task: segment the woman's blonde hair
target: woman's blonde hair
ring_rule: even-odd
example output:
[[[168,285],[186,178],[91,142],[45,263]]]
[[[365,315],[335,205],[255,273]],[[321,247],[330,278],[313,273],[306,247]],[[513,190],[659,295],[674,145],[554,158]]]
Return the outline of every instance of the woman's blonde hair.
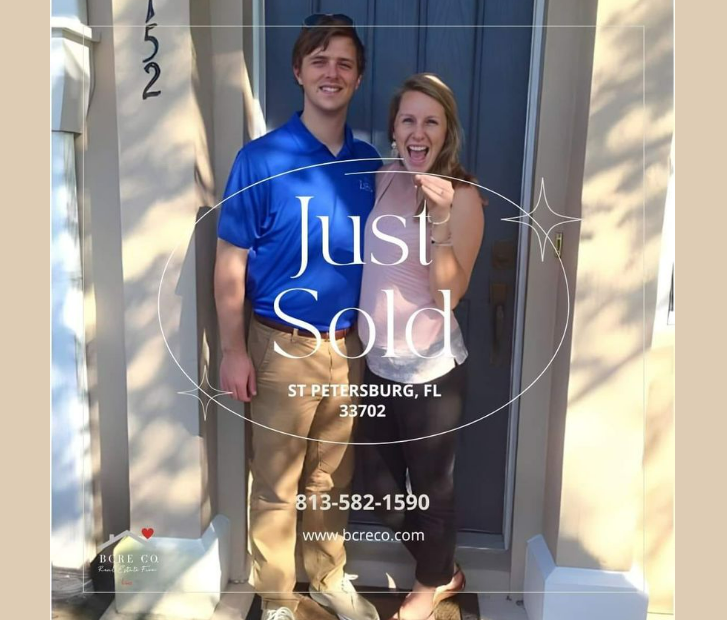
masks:
[[[410,76],[395,94],[391,101],[389,111],[389,135],[393,137],[396,119],[403,95],[408,92],[419,92],[430,97],[442,105],[445,113],[446,125],[446,134],[443,146],[429,172],[467,181],[476,181],[475,177],[466,171],[459,160],[459,154],[463,141],[463,134],[461,124],[459,120],[456,101],[450,88],[437,76],[431,73],[420,73]],[[461,181],[453,180],[453,186],[462,185]]]

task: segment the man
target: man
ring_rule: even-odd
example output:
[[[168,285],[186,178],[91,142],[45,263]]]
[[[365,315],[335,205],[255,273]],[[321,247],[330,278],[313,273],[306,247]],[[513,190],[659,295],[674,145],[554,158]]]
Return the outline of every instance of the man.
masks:
[[[266,620],[330,618],[322,606],[348,620],[379,620],[375,608],[355,591],[344,573],[345,557],[342,535],[348,512],[333,507],[341,493],[348,493],[353,469],[351,439],[352,417],[340,415],[349,398],[311,396],[310,385],[359,383],[363,361],[345,358],[360,355],[360,345],[352,328],[357,314],[353,309],[340,315],[335,333],[328,333],[331,320],[339,311],[357,306],[362,266],[354,260],[354,229],[350,217],[359,217],[362,224],[373,206],[374,175],[344,175],[348,172],[372,171],[379,167],[378,154],[371,145],[355,139],[345,121],[349,102],[359,86],[365,66],[364,49],[349,17],[316,15],[307,19],[293,49],[293,75],[303,91],[304,105],[285,125],[243,147],[233,165],[220,214],[215,279],[215,294],[222,344],[221,387],[242,402],[251,402],[253,480],[250,513],[250,534],[255,588],[262,598]],[[339,535],[320,540],[301,540],[304,563],[311,585],[311,599],[293,594],[298,511],[302,511],[303,532],[334,532]],[[252,301],[253,314],[247,343],[244,336],[243,301]],[[294,323],[297,319],[317,328],[320,340]],[[305,395],[290,396],[289,385],[305,384]],[[308,258],[303,270],[302,254],[307,247]],[[329,253],[323,256],[324,236]],[[370,159],[366,161],[339,163],[354,159]],[[276,175],[281,176],[241,190]],[[301,507],[300,492],[307,498]]]

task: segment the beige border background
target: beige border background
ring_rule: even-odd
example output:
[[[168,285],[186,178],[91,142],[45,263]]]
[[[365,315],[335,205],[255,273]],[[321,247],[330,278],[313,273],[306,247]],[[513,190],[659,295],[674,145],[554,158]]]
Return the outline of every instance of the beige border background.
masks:
[[[720,186],[725,181],[725,87],[723,78],[713,79],[724,71],[724,34],[727,12],[723,5],[715,5],[707,20],[703,11],[685,12],[686,4],[682,2],[679,13],[676,76],[680,86],[678,106],[680,112],[676,215],[677,245],[678,353],[678,381],[676,427],[677,459],[676,498],[676,559],[677,579],[675,617],[679,620],[706,620],[725,616],[722,594],[725,590],[724,546],[721,542],[725,510],[724,478],[727,429],[727,409],[720,391],[724,387],[725,311],[725,234],[727,224],[724,191]],[[714,479],[710,472],[719,472]]]
[[[6,388],[1,410],[6,421],[2,436],[3,508],[2,591],[4,595],[0,615],[5,618],[50,618],[50,563],[49,559],[50,499],[49,473],[50,469],[50,275],[49,252],[50,225],[49,208],[50,176],[50,98],[49,57],[50,53],[49,2],[19,2],[4,4],[2,41],[3,75],[2,114],[6,121],[3,131],[3,182],[9,193],[5,198],[0,247],[3,270],[2,314],[4,326],[2,365],[11,390]]]

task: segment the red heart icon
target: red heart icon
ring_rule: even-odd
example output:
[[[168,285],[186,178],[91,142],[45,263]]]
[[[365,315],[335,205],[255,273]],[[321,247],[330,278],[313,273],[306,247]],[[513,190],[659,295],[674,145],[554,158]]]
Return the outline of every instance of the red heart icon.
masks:
[[[146,539],[150,539],[154,533],[154,529],[152,528],[142,528],[142,534]]]

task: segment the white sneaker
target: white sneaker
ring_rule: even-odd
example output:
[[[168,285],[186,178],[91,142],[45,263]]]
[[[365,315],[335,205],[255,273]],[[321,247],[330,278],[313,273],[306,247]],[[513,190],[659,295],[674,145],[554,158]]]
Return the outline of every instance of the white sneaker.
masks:
[[[266,610],[264,616],[264,620],[296,620],[294,614],[292,610],[286,607],[281,607],[274,609]]]
[[[311,598],[323,607],[336,614],[340,620],[380,620],[379,615],[373,604],[357,593],[355,588],[351,582],[357,576],[345,574],[339,583],[335,585],[329,590],[321,591],[315,590],[312,585],[309,589]]]

